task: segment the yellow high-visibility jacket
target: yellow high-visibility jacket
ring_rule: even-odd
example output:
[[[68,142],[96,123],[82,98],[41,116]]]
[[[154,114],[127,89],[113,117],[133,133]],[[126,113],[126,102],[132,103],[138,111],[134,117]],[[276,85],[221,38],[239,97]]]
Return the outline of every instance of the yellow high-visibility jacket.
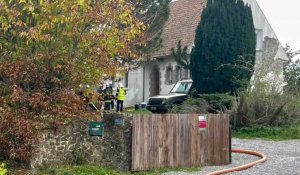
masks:
[[[126,90],[125,89],[121,87],[122,88],[118,88],[117,93],[117,100],[124,101],[125,99],[126,94]]]

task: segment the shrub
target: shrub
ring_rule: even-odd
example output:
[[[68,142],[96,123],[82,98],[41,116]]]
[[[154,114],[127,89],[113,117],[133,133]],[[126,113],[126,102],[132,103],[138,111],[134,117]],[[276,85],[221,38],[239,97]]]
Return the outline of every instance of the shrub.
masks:
[[[200,97],[201,98],[205,100],[209,104],[209,108],[208,112],[212,113],[216,113],[224,111],[231,109],[234,103],[235,99],[235,97],[230,95],[227,93],[217,93],[215,94],[201,94]]]
[[[269,92],[257,89],[251,92],[242,92],[239,97],[237,104],[232,111],[231,119],[234,128],[238,128],[248,126],[246,127],[258,125],[275,126],[279,126],[288,125],[295,122],[299,121],[300,111],[300,103],[299,96],[300,94],[296,95],[288,94],[282,94],[273,92]]]
[[[185,101],[184,101],[182,105],[177,105],[173,107],[170,111],[170,113],[207,113],[208,109],[209,109],[209,105],[208,104],[204,99],[200,98],[189,98]]]
[[[15,117],[16,114],[12,113],[6,113],[0,117],[0,160],[13,160],[17,163],[21,163],[24,165],[28,165],[31,157],[31,151],[36,139],[35,139],[37,134],[36,130],[37,126],[36,123],[29,119],[24,115],[18,114],[18,117]]]
[[[235,100],[235,97],[230,95],[226,93],[218,93],[216,94],[205,94],[197,95],[197,98],[188,98],[185,102],[184,100],[183,104],[174,106],[170,111],[170,113],[216,113],[223,112],[232,108],[233,105]]]
[[[49,75],[49,69],[45,68],[41,70],[35,62],[31,60],[26,60],[22,61],[2,61],[0,67],[0,144],[0,160],[12,160],[24,165],[28,165],[32,154],[31,152],[34,144],[38,138],[38,130],[47,127],[57,128],[69,121],[80,116],[83,110],[83,103],[80,97],[70,90],[68,82],[56,79],[61,70],[52,70],[53,76]],[[52,77],[51,81],[48,77]]]

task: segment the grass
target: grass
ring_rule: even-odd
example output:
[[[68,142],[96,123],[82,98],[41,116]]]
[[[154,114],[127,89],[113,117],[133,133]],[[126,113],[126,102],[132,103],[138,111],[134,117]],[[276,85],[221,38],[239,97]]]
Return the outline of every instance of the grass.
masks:
[[[189,172],[200,171],[200,168],[196,168],[180,169],[182,168],[174,169],[159,169],[150,171],[136,172],[130,173],[132,172],[124,172],[124,173],[97,166],[84,165],[82,166],[70,166],[58,168],[51,168],[44,170],[43,170],[37,175],[157,175],[170,171],[182,171]]]
[[[130,108],[125,108],[124,111],[123,111],[120,113],[127,114],[152,114],[152,112],[146,109],[140,109],[136,110],[132,107],[128,107]],[[106,113],[110,113],[112,114],[117,113],[115,109],[112,110],[106,111],[104,112]]]
[[[124,113],[135,114],[152,114],[152,112],[146,109],[140,109],[136,110],[133,108],[126,108],[124,111]]]
[[[120,175],[115,171],[104,168],[102,168],[95,166],[83,165],[85,166],[71,166],[56,168],[51,168],[44,170],[43,170],[38,174],[41,175]]]
[[[266,126],[248,127],[242,128],[238,130],[233,130],[232,135],[234,137],[246,139],[260,138],[266,140],[273,140],[277,141],[284,140],[296,139],[300,139],[300,123],[299,123],[292,126],[286,127],[274,127]]]

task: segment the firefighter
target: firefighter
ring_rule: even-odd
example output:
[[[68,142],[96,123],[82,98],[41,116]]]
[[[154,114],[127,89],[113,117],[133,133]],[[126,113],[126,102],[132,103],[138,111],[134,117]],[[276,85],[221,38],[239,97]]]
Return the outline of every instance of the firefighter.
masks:
[[[118,86],[116,93],[117,101],[117,108],[116,110],[119,114],[122,110],[123,112],[123,103],[125,99],[126,95],[126,91],[125,88],[124,88],[122,83],[119,83]]]
[[[104,91],[104,109],[105,111],[109,111],[110,110],[111,102],[111,96],[108,88],[107,87]]]

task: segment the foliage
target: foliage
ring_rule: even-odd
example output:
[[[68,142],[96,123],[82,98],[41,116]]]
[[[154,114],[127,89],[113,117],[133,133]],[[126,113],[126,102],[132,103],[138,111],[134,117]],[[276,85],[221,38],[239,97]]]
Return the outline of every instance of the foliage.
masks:
[[[287,126],[281,127],[259,126],[249,127],[245,127],[235,130],[233,130],[233,137],[244,138],[260,138],[268,140],[285,140],[296,139],[300,139],[300,124],[292,126],[286,127]]]
[[[37,124],[25,114],[18,114],[18,117],[15,117],[16,113],[10,113],[2,115],[0,119],[0,146],[0,160],[6,160],[10,159],[20,163],[21,162],[26,165],[30,164],[29,163],[29,159],[27,159],[31,157],[31,149],[35,142],[35,138],[37,134],[36,130]]]
[[[300,61],[298,60],[294,62],[290,62],[286,67],[285,65],[284,74],[285,82],[288,84],[285,86],[285,90],[289,92],[300,92]]]
[[[292,62],[292,58],[293,58],[298,54],[300,54],[300,50],[296,51],[295,52],[289,44],[286,44],[284,48],[283,48],[289,59],[289,62]]]
[[[195,45],[191,54],[191,69],[193,82],[197,92],[201,94],[222,93],[230,92],[233,93],[240,89],[245,89],[249,85],[251,76],[252,76],[255,57],[255,46],[256,42],[255,31],[250,7],[244,4],[243,0],[209,0],[202,14],[200,23],[196,30]]]
[[[183,104],[174,106],[170,111],[170,113],[217,113],[224,112],[227,110],[231,109],[234,103],[235,99],[235,97],[231,96],[228,94],[224,94],[218,93],[220,94],[205,94],[197,95],[199,96],[192,98],[188,98],[185,102],[184,100]]]
[[[36,140],[40,129],[47,127],[58,127],[77,117],[84,117],[82,97],[74,93],[80,85],[97,85],[102,76],[114,74],[119,68],[119,61],[125,58],[135,59],[140,55],[132,46],[144,44],[143,37],[146,27],[140,20],[136,18],[133,4],[123,0],[90,0],[43,1],[29,0],[25,1],[7,0],[0,0],[0,119],[0,158],[16,160],[22,163],[29,163],[32,147]],[[94,98],[91,86],[87,95]]]
[[[209,107],[208,112],[213,113],[225,112],[226,110],[230,110],[232,107],[236,98],[235,97],[230,95],[227,93],[217,93],[215,94],[201,94],[200,97],[201,98],[205,100],[209,105]]]
[[[209,108],[209,103],[208,105],[207,101],[202,98],[188,98],[188,99],[184,101],[181,105],[176,105],[168,112],[173,113],[184,113],[182,114],[191,113],[207,113]]]
[[[293,51],[293,50],[289,44],[286,44],[285,48],[284,46],[284,51],[285,51],[289,59],[289,63],[284,66],[284,75],[285,81],[287,84],[285,87],[285,91],[292,92],[292,93],[300,91],[300,61],[298,60],[294,61],[293,58],[298,54],[300,54],[300,51]]]
[[[181,41],[178,41],[177,50],[176,52],[174,48],[171,48],[172,54],[175,60],[178,64],[179,65],[180,65],[185,69],[190,69],[190,57],[189,59],[187,51],[188,47],[186,45],[182,50]]]
[[[133,58],[137,56],[130,47],[136,45],[142,44],[139,39],[145,28],[145,25],[133,16],[134,10],[132,5],[122,0],[86,1],[7,1],[1,0],[1,26],[0,31],[1,35],[0,46],[1,50],[0,54],[2,60],[6,61],[30,59],[54,69],[67,67],[73,74],[62,78],[68,78],[73,83],[91,84],[99,81],[99,79],[104,74],[114,73],[117,67],[117,62],[112,58],[119,57]]]
[[[258,125],[267,126],[279,126],[288,125],[299,121],[300,117],[300,108],[299,94],[286,94],[267,92],[261,88],[257,88],[250,92],[244,92],[240,94],[237,106],[236,105],[232,111],[232,116],[231,121],[232,119],[233,128],[237,128],[254,126]]]
[[[74,166],[83,165],[85,162],[84,154],[82,148],[78,148],[73,151],[72,152],[72,156],[70,161],[70,165],[76,165]]]
[[[5,164],[4,163],[0,163],[0,175],[4,175],[9,172],[7,170],[5,167]]]

